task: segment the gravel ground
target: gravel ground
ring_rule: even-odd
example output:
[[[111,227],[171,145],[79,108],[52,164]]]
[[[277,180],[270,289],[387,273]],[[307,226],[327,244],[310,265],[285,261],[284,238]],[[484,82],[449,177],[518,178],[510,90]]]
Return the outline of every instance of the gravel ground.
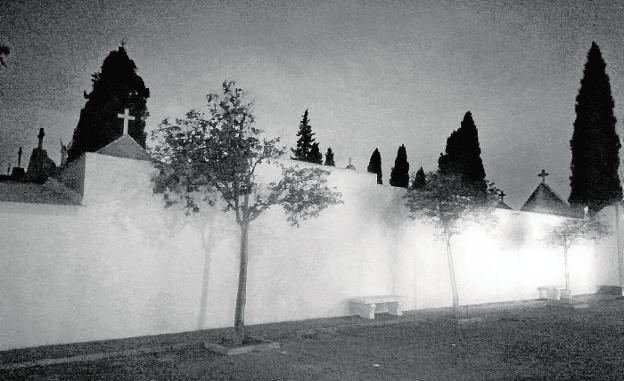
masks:
[[[450,315],[440,315],[394,325],[344,328],[333,331],[328,330],[298,337],[289,335],[280,339],[281,349],[228,357],[212,354],[197,345],[175,352],[116,358],[98,361],[22,369],[0,373],[0,379],[55,380],[296,380],[507,380],[530,379],[559,380],[581,379],[596,380],[624,380],[624,300],[590,302],[590,308],[576,309],[558,306],[471,311],[470,316],[478,316],[484,320],[459,328]]]

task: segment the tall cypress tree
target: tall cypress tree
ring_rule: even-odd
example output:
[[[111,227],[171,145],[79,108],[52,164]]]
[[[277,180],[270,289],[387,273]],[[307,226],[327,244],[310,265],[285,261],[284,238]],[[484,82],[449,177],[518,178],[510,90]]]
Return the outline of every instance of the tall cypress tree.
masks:
[[[611,203],[622,199],[622,190],[618,173],[620,141],[615,129],[616,119],[613,112],[614,104],[611,92],[609,78],[605,71],[606,65],[597,43],[593,42],[588,54],[580,89],[576,99],[575,109],[576,113],[573,134],[570,145],[572,155],[570,184],[571,192],[568,201],[574,206],[588,206],[590,211],[594,212]]]
[[[298,138],[297,143],[296,149],[291,149],[294,156],[290,159],[310,162],[310,153],[312,146],[315,141],[313,137],[315,135],[312,131],[308,115],[308,109],[306,109],[304,113],[301,121],[299,125],[299,130],[297,133]]]
[[[485,194],[486,190],[485,173],[480,154],[481,153],[478,136],[478,132],[470,111],[467,111],[464,117],[459,129],[453,131],[447,139],[445,153],[440,155],[438,162],[438,169],[441,174],[456,174],[461,175],[462,180],[475,186]]]
[[[397,187],[403,187],[407,188],[409,185],[409,164],[407,160],[407,156],[405,146],[401,145],[398,150],[396,159],[395,160],[395,164],[391,171],[390,179],[389,181],[390,185]]]
[[[332,147],[329,147],[325,155],[325,161],[324,165],[329,166],[335,166],[334,158],[334,154],[331,148]]]
[[[377,174],[377,184],[383,184],[382,177],[382,166],[380,153],[377,147],[372,154],[368,165],[367,170],[368,172]]]
[[[74,132],[71,144],[68,150],[68,160],[74,160],[85,152],[94,152],[120,137],[123,133],[123,122],[117,115],[124,112],[125,107],[129,109],[130,115],[134,116],[135,120],[129,122],[129,129],[128,133],[140,146],[145,147],[145,119],[149,116],[146,105],[146,101],[149,96],[149,90],[145,85],[141,77],[136,73],[137,68],[133,60],[129,58],[123,45],[108,55],[104,61],[100,72],[92,75],[93,89],[88,95],[85,91],[86,103],[80,114],[78,124]]]
[[[412,184],[412,188],[414,189],[418,189],[423,188],[426,184],[426,179],[424,171],[422,167],[420,167],[415,176]]]
[[[323,164],[323,156],[321,152],[320,151],[319,146],[317,142],[316,142],[312,144],[310,151],[309,158],[309,162],[317,164]]]

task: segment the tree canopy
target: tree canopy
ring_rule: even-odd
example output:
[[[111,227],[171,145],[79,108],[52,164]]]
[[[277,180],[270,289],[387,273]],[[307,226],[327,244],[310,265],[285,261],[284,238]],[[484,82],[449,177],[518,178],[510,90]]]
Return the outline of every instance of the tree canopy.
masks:
[[[74,132],[71,144],[68,150],[68,160],[74,160],[85,152],[94,152],[120,137],[123,132],[123,122],[118,116],[127,107],[135,120],[130,121],[128,134],[141,146],[145,148],[146,133],[144,132],[146,119],[148,115],[146,104],[149,92],[140,76],[136,73],[137,68],[133,60],[129,58],[124,47],[119,47],[117,51],[113,51],[105,58],[100,72],[92,75],[93,90],[89,93],[85,93],[86,103],[80,114],[78,124]]]
[[[618,173],[619,163],[619,151],[621,144],[615,128],[614,103],[611,92],[609,77],[606,73],[606,64],[596,43],[592,42],[587,58],[579,92],[576,99],[574,128],[570,146],[572,155],[570,184],[571,192],[568,200],[571,205],[579,207],[588,206],[592,214],[607,205],[622,199],[622,189]]]
[[[329,146],[325,155],[325,161],[324,165],[331,166],[335,166],[334,155],[333,151],[332,150]]]
[[[401,145],[398,149],[394,167],[392,167],[391,172],[389,183],[393,186],[398,187],[402,187],[407,188],[409,185],[409,164],[407,160],[407,155],[405,146]]]
[[[382,165],[380,153],[377,147],[375,149],[371,156],[367,169],[367,171],[371,173],[375,173],[377,176],[377,184],[383,184],[382,177]]]
[[[291,159],[303,161],[308,162],[314,162],[313,159],[317,159],[311,157],[312,148],[315,142],[314,135],[310,123],[308,110],[306,109],[304,113],[301,121],[299,125],[299,129],[297,133],[298,138],[297,143],[297,147],[294,149],[291,148],[293,155]]]
[[[464,116],[459,129],[453,131],[447,139],[445,153],[440,155],[438,162],[438,170],[444,174],[450,174],[454,173],[460,175],[462,181],[469,183],[475,183],[477,188],[484,194],[487,190],[485,178],[485,173],[482,161],[480,156],[481,152],[479,142],[477,128],[473,119],[470,110]]]
[[[415,189],[419,189],[423,188],[426,184],[426,177],[424,171],[422,167],[420,167],[418,171],[416,173],[412,184],[412,188]]]
[[[310,151],[309,158],[309,162],[317,164],[323,164],[323,156],[320,150],[319,146],[317,142],[316,142],[312,144]]]

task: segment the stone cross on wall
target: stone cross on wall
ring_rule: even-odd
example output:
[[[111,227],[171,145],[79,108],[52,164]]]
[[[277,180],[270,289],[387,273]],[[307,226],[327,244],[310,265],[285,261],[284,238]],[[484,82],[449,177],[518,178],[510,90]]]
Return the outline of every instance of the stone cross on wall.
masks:
[[[123,135],[128,135],[128,124],[129,120],[135,120],[135,117],[129,115],[129,110],[130,109],[126,108],[124,110],[124,114],[117,114],[117,117],[123,119],[124,122],[123,127]]]
[[[546,184],[545,183],[546,176],[547,176],[550,174],[548,173],[543,169],[542,169],[541,173],[537,174],[539,175],[537,176],[542,178],[542,183]]]

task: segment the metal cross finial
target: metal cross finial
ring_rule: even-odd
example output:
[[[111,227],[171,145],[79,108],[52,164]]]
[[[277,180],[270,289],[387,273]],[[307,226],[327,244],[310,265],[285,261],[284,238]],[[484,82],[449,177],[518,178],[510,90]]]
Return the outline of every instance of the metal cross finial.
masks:
[[[504,197],[507,195],[504,193],[505,192],[501,190],[499,194],[500,200],[500,202],[504,202]]]
[[[125,48],[126,42],[125,38],[122,38],[121,45],[122,48]]]
[[[43,139],[45,135],[44,128],[40,128],[40,130],[38,136],[38,148],[41,149],[42,149],[42,145]]]
[[[18,152],[18,162],[17,167],[21,167],[21,160],[22,154],[23,150],[22,152],[22,148],[20,145]]]
[[[121,118],[124,120],[123,131],[123,135],[128,135],[128,121],[131,120],[135,120],[135,117],[129,115],[129,109],[127,108],[124,109],[124,114],[117,114],[118,119],[119,118]]]
[[[550,174],[548,173],[543,169],[542,169],[541,173],[537,174],[539,175],[537,176],[542,178],[542,183],[545,183],[546,176],[547,176]]]

